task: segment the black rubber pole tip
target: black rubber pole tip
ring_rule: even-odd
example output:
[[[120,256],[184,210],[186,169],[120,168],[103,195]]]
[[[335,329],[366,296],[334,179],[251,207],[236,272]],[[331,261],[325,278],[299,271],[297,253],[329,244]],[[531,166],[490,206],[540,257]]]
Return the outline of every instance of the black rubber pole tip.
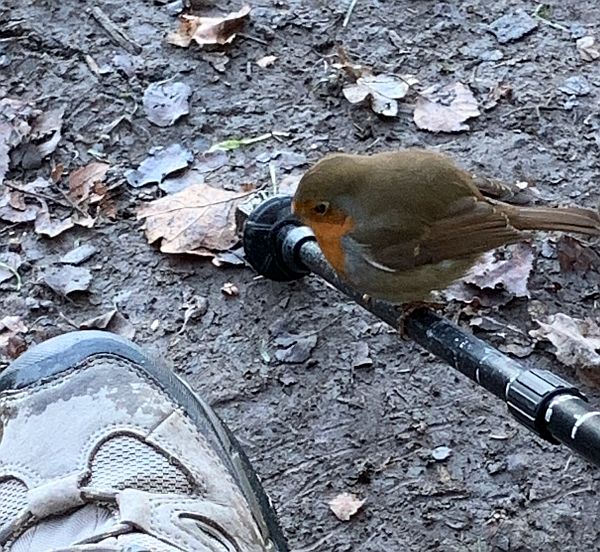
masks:
[[[249,216],[245,223],[243,235],[243,243],[246,259],[259,274],[269,279],[279,281],[291,281],[301,278],[310,272],[288,265],[284,258],[282,248],[283,238],[287,229],[291,229],[301,225],[300,221],[291,214],[291,196],[274,196],[261,203]]]

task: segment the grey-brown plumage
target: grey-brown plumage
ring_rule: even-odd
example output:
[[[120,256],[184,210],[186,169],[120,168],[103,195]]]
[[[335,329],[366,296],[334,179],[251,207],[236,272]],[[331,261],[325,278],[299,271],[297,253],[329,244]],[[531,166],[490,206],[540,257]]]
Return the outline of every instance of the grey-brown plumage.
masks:
[[[414,149],[365,156],[342,154],[329,155],[311,168],[302,179],[294,199],[294,211],[313,229],[323,252],[334,268],[359,289],[370,295],[397,303],[426,300],[432,290],[443,289],[466,273],[482,253],[500,246],[523,240],[531,230],[554,230],[600,236],[600,215],[596,211],[574,207],[527,207],[505,203],[482,195],[471,175],[456,166],[449,157],[435,152]]]

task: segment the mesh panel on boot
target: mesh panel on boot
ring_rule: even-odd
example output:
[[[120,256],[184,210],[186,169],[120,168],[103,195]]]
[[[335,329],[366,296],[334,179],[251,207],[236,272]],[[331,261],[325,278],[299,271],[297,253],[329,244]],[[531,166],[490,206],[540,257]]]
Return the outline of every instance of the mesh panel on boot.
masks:
[[[15,478],[8,478],[0,481],[0,526],[10,522],[25,509],[27,502],[27,487],[23,482]]]
[[[164,493],[193,494],[193,487],[185,473],[170,461],[168,457],[132,435],[120,435],[111,438],[104,442],[98,449],[91,462],[91,479],[88,485],[100,489],[114,489],[119,490],[130,488],[149,492]]]

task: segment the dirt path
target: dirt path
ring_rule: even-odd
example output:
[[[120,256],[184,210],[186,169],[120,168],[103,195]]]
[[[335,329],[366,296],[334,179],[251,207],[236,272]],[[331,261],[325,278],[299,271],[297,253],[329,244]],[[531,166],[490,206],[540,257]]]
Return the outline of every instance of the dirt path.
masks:
[[[136,341],[171,359],[171,365],[214,405],[246,448],[273,499],[293,550],[378,551],[431,550],[476,551],[600,550],[597,522],[598,471],[561,448],[553,447],[531,436],[508,417],[503,407],[452,370],[397,336],[315,277],[288,285],[256,280],[249,269],[219,268],[198,259],[164,255],[147,243],[134,214],[141,203],[164,194],[154,185],[133,189],[123,175],[146,157],[151,147],[179,143],[198,154],[217,141],[279,131],[289,136],[238,149],[208,181],[236,190],[246,183],[260,185],[270,182],[268,164],[256,159],[279,148],[304,155],[309,163],[330,150],[375,151],[416,145],[437,147],[456,156],[465,167],[508,180],[534,180],[543,200],[596,205],[600,202],[600,62],[584,63],[575,46],[575,37],[600,34],[600,4],[583,1],[558,3],[530,35],[501,45],[485,26],[520,7],[533,15],[537,2],[467,0],[463,2],[358,0],[348,28],[341,28],[346,8],[320,1],[254,0],[250,24],[225,51],[228,62],[214,51],[170,47],[163,38],[178,25],[163,2],[100,0],[97,4],[142,50],[138,56],[115,44],[91,15],[91,4],[73,0],[24,2],[3,0],[0,10],[0,96],[33,100],[41,111],[64,106],[62,136],[52,160],[69,171],[98,159],[110,163],[109,181],[117,210],[116,220],[100,219],[92,229],[74,228],[53,239],[37,236],[31,224],[0,223],[2,253],[10,248],[22,256],[20,291],[8,280],[0,293],[2,313],[24,317],[27,344],[61,333],[117,306],[136,331]],[[384,120],[364,106],[352,106],[342,96],[343,75],[331,68],[338,43],[353,59],[382,73],[413,73],[424,86],[460,81],[469,84],[484,109],[466,133],[437,135],[415,129],[410,101],[402,104],[398,118]],[[599,316],[598,273],[560,271],[554,238],[546,244],[536,241],[536,270],[529,283],[531,296],[478,314],[508,324],[526,336],[537,314],[564,312],[574,317]],[[173,78],[192,88],[190,114],[162,129],[147,121],[142,108],[143,92],[150,83]],[[84,242],[98,249],[84,264],[92,273],[90,293],[62,298],[41,282],[63,254]],[[277,338],[284,333],[316,333],[317,343],[305,362],[292,364],[279,360]],[[348,523],[338,521],[329,510],[327,501],[344,490],[366,499],[365,507]],[[526,351],[524,362],[575,378],[543,345]],[[21,186],[51,172],[49,159],[30,168],[16,167],[6,176]],[[489,324],[480,334],[498,345],[514,345],[510,332]],[[207,312],[183,326],[186,307],[196,297],[207,298]],[[229,2],[194,3],[200,13],[228,13],[241,5]],[[568,77],[584,77],[590,89],[581,96],[560,91]],[[355,367],[356,343],[367,343],[372,367]],[[512,98],[501,97],[492,108],[493,92],[503,82],[512,87]],[[440,445],[452,449],[448,459],[435,462],[431,451]],[[241,294],[226,298],[220,291],[225,282],[234,282]],[[267,54],[279,57],[274,64],[262,70],[254,62]],[[305,163],[287,171],[280,167],[280,176],[304,171]]]

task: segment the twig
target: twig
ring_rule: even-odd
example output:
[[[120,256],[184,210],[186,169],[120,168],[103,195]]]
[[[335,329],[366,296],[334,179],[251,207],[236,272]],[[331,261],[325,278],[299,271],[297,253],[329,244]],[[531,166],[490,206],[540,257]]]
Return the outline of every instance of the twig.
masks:
[[[127,36],[125,32],[114,23],[110,19],[97,5],[92,10],[92,14],[100,26],[104,29],[114,42],[126,50],[136,55],[142,53],[142,47]]]
[[[257,37],[243,33],[237,33],[236,32],[237,36],[244,38],[248,40],[254,41],[258,43],[263,45],[268,46],[268,42]]]
[[[569,32],[569,30],[564,26],[548,19],[543,15],[540,12],[545,9],[546,6],[543,4],[539,4],[535,10],[533,17],[553,28],[562,31]]]
[[[16,287],[16,291],[20,291],[20,290],[22,286],[22,281],[21,277],[16,269],[8,264],[3,262],[0,262],[0,268],[6,270],[12,274],[16,279],[17,282]]]
[[[272,186],[273,191],[273,195],[277,195],[278,193],[278,185],[276,172],[276,168],[274,163],[270,162],[269,165],[269,169]]]
[[[351,0],[350,4],[347,11],[342,25],[344,28],[348,26],[353,11],[356,5],[358,0]]]
[[[70,208],[70,205],[57,199],[53,197],[43,193],[26,190],[12,184],[8,182],[4,182],[5,186],[11,189],[30,196],[35,197],[39,199],[44,199],[66,208]]]

